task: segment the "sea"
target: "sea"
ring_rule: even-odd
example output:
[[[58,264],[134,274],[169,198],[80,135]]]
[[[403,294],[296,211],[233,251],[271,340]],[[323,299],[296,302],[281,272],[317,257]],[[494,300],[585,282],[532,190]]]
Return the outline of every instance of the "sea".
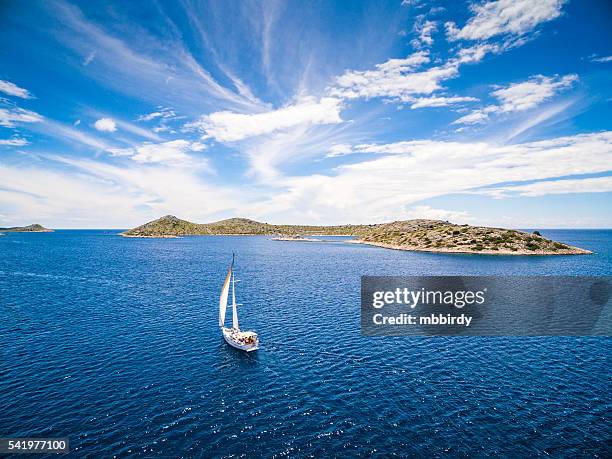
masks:
[[[540,230],[543,236],[591,250],[592,256],[495,256],[406,252],[345,243],[343,238],[329,238],[320,243],[274,241],[264,236],[201,236],[166,239],[121,238],[116,230],[61,230],[51,233],[8,233],[0,239],[0,437],[68,438],[73,457],[247,457],[612,457],[612,337],[366,337],[360,332],[360,275],[612,275],[612,230]],[[218,297],[234,252],[241,327],[260,334],[260,350],[247,354],[227,346],[218,329]]]

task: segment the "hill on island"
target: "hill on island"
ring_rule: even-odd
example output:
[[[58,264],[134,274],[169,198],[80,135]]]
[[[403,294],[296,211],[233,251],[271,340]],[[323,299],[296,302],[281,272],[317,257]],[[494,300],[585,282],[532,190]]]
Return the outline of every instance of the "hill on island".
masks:
[[[128,237],[158,237],[200,235],[300,235],[304,234],[313,235],[354,235],[359,228],[366,227],[356,225],[334,226],[273,225],[244,218],[231,218],[211,223],[199,224],[180,219],[172,215],[168,215],[126,231],[122,235]]]
[[[52,232],[54,230],[46,228],[39,224],[31,224],[31,225],[20,227],[16,227],[0,228],[0,231],[5,232]]]
[[[455,224],[445,221],[419,219],[369,225],[348,225],[326,226],[298,225],[277,225],[259,222],[244,218],[232,218],[211,223],[201,224],[191,222],[169,215],[121,233],[125,237],[174,237],[196,235],[263,235],[291,237],[299,236],[334,235],[355,236],[355,242],[392,249],[437,252],[521,255],[586,254],[591,252],[545,238],[537,232],[531,233],[512,229],[494,228]]]

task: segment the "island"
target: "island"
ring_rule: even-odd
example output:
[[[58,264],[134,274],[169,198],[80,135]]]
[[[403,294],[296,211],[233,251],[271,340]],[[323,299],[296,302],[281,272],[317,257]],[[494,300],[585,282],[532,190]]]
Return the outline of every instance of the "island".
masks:
[[[31,225],[20,227],[16,227],[0,228],[0,231],[5,232],[23,232],[34,233],[49,232],[53,232],[54,230],[46,228],[39,224],[31,224]]]
[[[590,254],[590,251],[545,238],[537,231],[530,233],[521,230],[453,224],[447,221],[419,219],[367,225],[347,225],[325,226],[297,225],[277,225],[259,222],[244,218],[231,218],[211,223],[199,224],[180,219],[172,215],[168,215],[121,233],[125,237],[161,238],[202,235],[267,235],[281,241],[304,241],[303,236],[351,236],[355,238],[345,242],[370,245],[390,249],[412,251],[498,255],[565,255]]]

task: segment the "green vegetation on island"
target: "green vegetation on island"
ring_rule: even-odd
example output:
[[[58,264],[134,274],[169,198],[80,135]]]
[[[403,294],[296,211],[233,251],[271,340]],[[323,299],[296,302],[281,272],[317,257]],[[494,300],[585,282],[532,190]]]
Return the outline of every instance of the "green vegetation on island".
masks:
[[[276,225],[259,222],[244,218],[233,218],[205,224],[199,224],[180,219],[170,215],[161,218],[132,229],[125,231],[122,235],[128,237],[162,237],[196,235],[263,235],[286,236],[309,235],[354,235],[358,229],[367,227],[362,225],[324,226]]]
[[[521,255],[584,254],[592,253],[590,251],[571,246],[542,237],[537,230],[532,233],[511,229],[495,228],[453,224],[445,221],[416,219],[418,220],[399,221],[379,225],[375,228],[360,234],[357,242],[395,249],[440,252]]]
[[[400,250],[458,253],[518,255],[540,255],[587,254],[591,252],[542,237],[539,232],[529,233],[517,230],[452,224],[446,221],[419,219],[378,224],[366,225],[315,226],[305,225],[275,225],[242,218],[233,218],[205,224],[197,224],[168,215],[120,234],[125,237],[173,237],[195,235],[269,235],[281,240],[298,240],[303,236],[340,235],[357,237],[353,242]]]
[[[0,228],[0,231],[5,232],[53,232],[54,230],[46,228],[39,224],[31,224],[31,225],[20,227],[16,227]]]

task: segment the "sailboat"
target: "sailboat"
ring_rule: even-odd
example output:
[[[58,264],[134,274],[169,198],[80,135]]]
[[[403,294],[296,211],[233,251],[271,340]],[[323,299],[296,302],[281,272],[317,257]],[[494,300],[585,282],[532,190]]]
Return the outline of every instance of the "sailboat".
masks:
[[[249,352],[257,350],[259,344],[258,335],[252,331],[241,331],[239,325],[237,311],[237,306],[235,292],[235,277],[233,272],[234,260],[234,254],[222,289],[220,299],[219,324],[225,341],[232,347]],[[225,327],[225,319],[230,287],[232,292],[232,328]]]

